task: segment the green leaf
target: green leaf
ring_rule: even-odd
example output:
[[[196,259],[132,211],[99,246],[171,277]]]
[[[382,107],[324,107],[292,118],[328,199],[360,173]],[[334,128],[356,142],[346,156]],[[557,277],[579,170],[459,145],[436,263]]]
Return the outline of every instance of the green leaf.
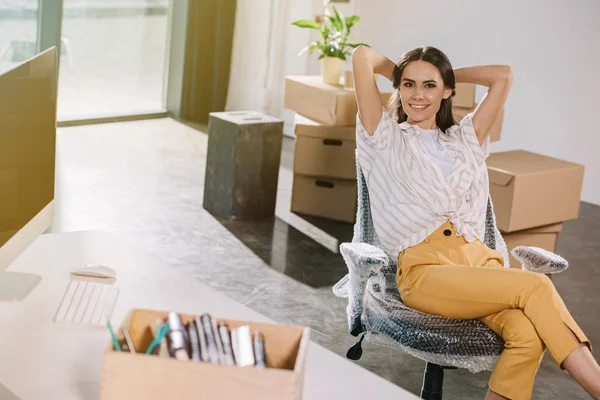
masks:
[[[343,24],[342,24],[333,16],[327,16],[327,19],[331,21],[333,27],[338,31],[342,31],[343,29]]]
[[[321,36],[323,39],[328,37],[330,33],[330,31],[328,27],[324,24],[320,26],[320,32]]]
[[[322,25],[314,21],[310,20],[300,20],[292,22],[292,24],[301,28],[306,28],[320,30],[322,29]]]
[[[355,42],[353,43],[347,43],[347,45],[353,48],[355,48],[362,45],[367,47],[371,47],[369,45],[365,43]]]
[[[355,25],[360,21],[360,17],[356,15],[352,15],[354,16],[347,17],[345,20],[346,24],[348,30]]]
[[[335,6],[332,6],[335,16],[335,22],[332,21],[332,22],[338,31],[343,31],[344,27],[344,21],[341,15],[337,10]]]

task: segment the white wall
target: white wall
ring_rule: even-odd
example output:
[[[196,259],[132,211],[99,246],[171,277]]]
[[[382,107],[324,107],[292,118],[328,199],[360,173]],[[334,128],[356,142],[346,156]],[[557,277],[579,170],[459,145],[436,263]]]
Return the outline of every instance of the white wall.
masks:
[[[353,0],[355,13],[363,18],[354,31],[358,40],[366,42],[394,60],[411,48],[430,44],[445,52],[455,67],[476,64],[511,64],[515,74],[512,91],[507,101],[502,139],[492,145],[492,151],[523,149],[586,165],[582,200],[600,205],[600,128],[596,118],[600,117],[600,47],[598,43],[600,36],[600,2],[596,0],[527,0],[480,1],[476,0],[440,0],[420,1],[398,0]],[[484,95],[484,88],[478,88],[478,99]]]

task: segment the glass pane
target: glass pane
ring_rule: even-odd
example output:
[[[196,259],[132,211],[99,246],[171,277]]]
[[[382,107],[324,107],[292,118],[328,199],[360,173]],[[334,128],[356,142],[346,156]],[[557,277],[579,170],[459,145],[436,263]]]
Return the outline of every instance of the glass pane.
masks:
[[[165,69],[169,0],[64,0],[61,45],[61,56],[58,104],[58,120],[64,120],[138,114],[163,110],[163,88]]]
[[[13,68],[22,62],[32,57],[36,54],[37,42],[37,34],[39,3],[38,0],[0,0],[0,74]]]

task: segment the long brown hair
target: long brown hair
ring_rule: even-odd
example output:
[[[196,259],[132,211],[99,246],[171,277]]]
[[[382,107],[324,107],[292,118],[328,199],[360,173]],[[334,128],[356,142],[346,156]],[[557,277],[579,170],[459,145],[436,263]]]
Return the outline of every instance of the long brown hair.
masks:
[[[407,116],[402,107],[400,96],[400,91],[401,77],[405,68],[410,62],[420,60],[428,62],[435,66],[439,70],[444,82],[445,86],[452,89],[452,95],[446,99],[442,99],[440,108],[436,115],[436,125],[444,132],[450,127],[456,124],[452,114],[452,98],[455,94],[455,78],[452,66],[446,55],[439,49],[429,46],[415,48],[405,53],[398,62],[394,70],[393,79],[393,86],[395,90],[388,103],[388,112],[400,123],[407,121]]]

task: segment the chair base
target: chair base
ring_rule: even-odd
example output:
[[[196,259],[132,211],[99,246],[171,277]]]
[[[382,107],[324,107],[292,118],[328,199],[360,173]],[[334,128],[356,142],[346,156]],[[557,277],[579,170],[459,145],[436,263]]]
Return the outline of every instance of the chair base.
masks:
[[[427,361],[423,379],[423,384],[421,394],[421,399],[432,400],[442,400],[443,390],[444,367],[428,362]]]

